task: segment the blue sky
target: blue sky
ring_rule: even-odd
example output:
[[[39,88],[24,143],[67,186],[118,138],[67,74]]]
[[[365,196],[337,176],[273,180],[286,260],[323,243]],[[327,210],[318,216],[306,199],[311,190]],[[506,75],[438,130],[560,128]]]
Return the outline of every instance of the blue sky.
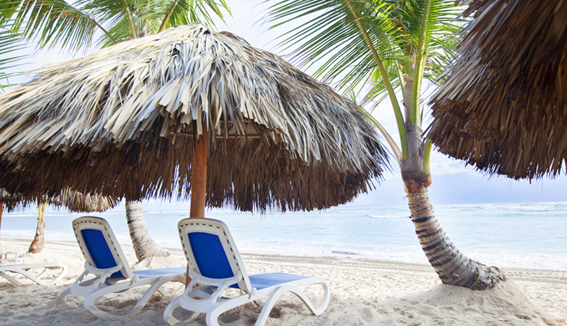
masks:
[[[433,183],[430,189],[430,195],[433,203],[444,204],[490,203],[540,202],[549,201],[554,202],[567,200],[567,178],[564,174],[556,179],[546,178],[530,182],[525,180],[515,181],[504,177],[496,176],[490,177],[469,167],[465,167],[464,163],[435,152],[432,156],[432,165],[431,169]],[[278,37],[283,30],[269,30],[268,25],[261,23],[266,13],[267,6],[260,1],[233,0],[229,2],[232,10],[232,17],[226,17],[226,23],[219,22],[218,30],[227,30],[246,39],[251,45],[286,56],[286,52],[278,46]],[[368,194],[361,195],[353,204],[358,205],[406,205],[406,201],[399,170],[393,161],[392,172],[385,173],[385,180],[380,184],[376,183],[377,188]],[[396,139],[395,122],[391,108],[387,105],[378,109],[373,113]],[[29,60],[37,63],[26,67],[31,68],[40,66],[42,62],[67,58],[71,56],[55,51],[42,52]]]

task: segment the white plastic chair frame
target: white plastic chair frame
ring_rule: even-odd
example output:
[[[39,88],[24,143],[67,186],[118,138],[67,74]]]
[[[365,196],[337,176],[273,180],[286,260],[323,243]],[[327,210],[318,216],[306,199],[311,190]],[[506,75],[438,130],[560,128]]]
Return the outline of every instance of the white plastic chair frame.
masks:
[[[10,263],[15,264],[25,264],[25,262],[27,254],[26,252],[21,253],[15,252],[6,252],[4,253],[0,253],[0,264]]]
[[[263,308],[255,324],[257,326],[264,325],[274,305],[282,294],[290,292],[298,296],[316,316],[320,316],[327,308],[330,297],[329,287],[325,279],[321,277],[304,277],[295,275],[279,273],[265,274],[257,274],[266,278],[282,276],[295,278],[295,280],[284,282],[258,290],[253,285],[245,269],[241,258],[227,226],[221,221],[204,218],[188,218],[179,222],[178,227],[183,248],[190,267],[189,274],[191,281],[183,294],[172,301],[164,312],[164,319],[167,324],[172,325],[182,322],[172,315],[178,307],[194,312],[189,319],[182,321],[186,323],[195,320],[200,313],[206,313],[206,322],[208,326],[218,326],[218,317],[226,311],[259,299],[267,298]],[[206,277],[201,274],[191,246],[188,233],[201,232],[218,236],[229,262],[233,277],[219,279]],[[299,287],[315,284],[321,284],[324,290],[322,303],[317,309]],[[227,298],[222,296],[227,289],[236,283],[243,293],[237,297]]]
[[[118,242],[107,221],[101,218],[88,216],[75,219],[72,223],[75,236],[85,259],[84,270],[72,285],[64,289],[57,295],[56,305],[61,311],[74,308],[64,302],[64,298],[69,294],[84,297],[84,307],[99,318],[114,316],[95,307],[95,300],[102,296],[112,293],[121,292],[138,286],[151,285],[128,315],[133,315],[140,312],[154,293],[164,284],[171,281],[185,283],[185,268],[171,268],[137,271],[132,271]],[[101,231],[116,263],[115,266],[103,269],[97,268],[81,231],[89,229]],[[120,271],[124,277],[111,277],[114,273]],[[94,274],[93,278],[83,281],[88,274]]]
[[[67,268],[64,264],[58,263],[48,263],[26,264],[12,264],[10,265],[0,264],[0,276],[6,279],[17,286],[24,285],[16,279],[19,275],[23,276],[40,285],[45,286],[49,286],[54,285],[66,275]],[[61,270],[59,274],[51,281],[45,281],[41,279],[41,278],[47,269],[54,269],[59,267]],[[34,275],[29,272],[30,269],[35,269],[37,268],[42,268],[43,270],[40,274]],[[13,276],[7,274],[7,272],[16,273],[17,275]]]

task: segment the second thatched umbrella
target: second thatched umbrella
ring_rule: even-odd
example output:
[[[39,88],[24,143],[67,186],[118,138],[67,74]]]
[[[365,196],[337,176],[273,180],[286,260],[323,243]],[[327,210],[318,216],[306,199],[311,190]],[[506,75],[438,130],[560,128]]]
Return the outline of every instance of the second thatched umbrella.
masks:
[[[0,200],[4,205],[8,212],[30,206],[34,206],[40,203],[47,203],[59,208],[64,207],[73,212],[101,212],[117,206],[118,201],[111,197],[94,194],[85,194],[79,193],[68,188],[62,190],[59,195],[52,197],[45,196],[41,197],[36,197],[24,196],[21,194],[11,194],[0,188]]]
[[[365,120],[364,114],[353,104],[275,55],[255,48],[229,33],[216,33],[201,24],[169,29],[159,34],[121,43],[92,54],[38,71],[36,80],[0,95],[0,167],[11,174],[11,178],[0,175],[0,184],[14,192],[36,191],[39,187],[49,191],[58,191],[68,185],[76,190],[132,199],[179,194],[196,196],[196,165],[206,164],[206,200],[208,206],[217,207],[229,204],[240,210],[279,208],[283,211],[322,209],[352,200],[356,195],[369,189],[372,178],[381,177],[386,158],[375,131]],[[16,175],[36,172],[35,182],[22,182]],[[193,144],[198,139],[207,148],[199,159]]]
[[[0,189],[0,227],[1,225],[4,206],[8,212],[19,209],[22,209],[28,206],[39,206],[38,222],[35,236],[30,246],[29,251],[35,253],[42,251],[44,244],[45,212],[45,205],[50,204],[56,207],[66,207],[69,211],[76,212],[101,212],[117,206],[117,202],[114,198],[95,194],[84,194],[73,191],[68,188],[63,190],[60,194],[54,197],[44,196],[25,196],[21,194],[13,194],[9,193],[3,189]],[[1,244],[0,245],[0,253],[3,252]]]
[[[464,160],[482,170],[492,173],[504,174],[513,178],[537,178],[547,174],[554,176],[564,171],[567,158],[567,57],[567,1],[545,0],[536,1],[474,0],[465,14],[475,12],[475,17],[460,45],[460,55],[450,71],[451,75],[434,96],[432,102],[434,120],[428,135],[443,153]]]

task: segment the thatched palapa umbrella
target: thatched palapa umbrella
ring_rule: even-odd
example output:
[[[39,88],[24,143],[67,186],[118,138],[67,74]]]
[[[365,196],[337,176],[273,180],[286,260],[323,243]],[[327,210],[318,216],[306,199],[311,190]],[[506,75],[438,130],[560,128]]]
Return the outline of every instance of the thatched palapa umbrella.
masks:
[[[202,205],[192,202],[191,206],[204,205],[204,187],[197,191],[198,165],[206,166],[206,203],[211,207],[230,205],[241,210],[279,208],[283,211],[322,209],[352,200],[356,195],[369,189],[372,178],[381,177],[386,157],[375,130],[366,122],[364,114],[352,103],[275,55],[253,47],[231,33],[216,33],[201,24],[168,29],[161,33],[121,43],[89,55],[40,70],[33,81],[8,91],[0,96],[0,167],[11,174],[11,179],[0,174],[0,184],[11,191],[24,193],[38,189],[57,192],[67,186],[81,192],[95,191],[102,194],[133,199],[157,196],[186,195],[192,190],[192,201],[201,196]],[[17,175],[36,172],[36,181],[21,182]]]
[[[547,174],[554,176],[560,173],[567,159],[567,49],[567,1],[545,0],[474,0],[465,14],[476,13],[460,44],[459,56],[450,71],[449,77],[432,99],[434,121],[428,134],[440,151],[456,158],[464,160],[482,170],[492,173],[504,174],[514,178],[537,178]]]
[[[41,197],[34,197],[24,196],[21,194],[11,194],[0,188],[0,202],[4,203],[5,209],[9,212],[15,210],[22,209],[29,206],[35,206],[39,203],[47,203],[59,208],[65,207],[72,212],[101,212],[114,207],[118,204],[117,200],[111,197],[94,194],[84,194],[65,188],[59,195],[52,197],[45,196]]]

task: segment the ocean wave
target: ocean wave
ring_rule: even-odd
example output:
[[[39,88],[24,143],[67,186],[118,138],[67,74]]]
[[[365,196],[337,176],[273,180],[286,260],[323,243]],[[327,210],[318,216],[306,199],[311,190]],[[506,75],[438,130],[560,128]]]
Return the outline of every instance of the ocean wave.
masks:
[[[9,218],[24,218],[22,217],[31,218],[37,218],[37,213],[25,213],[21,212],[23,213],[7,213],[3,214],[4,217]]]
[[[501,212],[511,212],[516,214],[531,213],[545,212],[562,211],[567,208],[567,204],[559,203],[525,204],[521,203],[509,204],[493,204],[473,205],[441,205],[435,206],[436,211],[441,212],[465,212],[486,211],[499,212],[498,214],[502,214]]]
[[[567,257],[560,255],[549,254],[545,253],[525,252],[506,250],[500,250],[497,252],[486,250],[474,250],[467,253],[469,257],[487,265],[492,265],[500,267],[536,269],[555,270],[567,270]]]
[[[7,230],[3,229],[2,232],[2,237],[24,238],[28,238],[32,239],[35,235],[35,229],[31,230]]]
[[[408,214],[404,216],[398,215],[366,215],[363,217],[367,217],[381,219],[395,219],[404,218],[408,218],[410,214],[409,210],[408,213]]]
[[[150,214],[154,215],[155,214],[168,214],[183,215],[187,215],[185,216],[189,217],[189,210],[153,210],[151,211],[144,211],[144,214],[150,215]]]

